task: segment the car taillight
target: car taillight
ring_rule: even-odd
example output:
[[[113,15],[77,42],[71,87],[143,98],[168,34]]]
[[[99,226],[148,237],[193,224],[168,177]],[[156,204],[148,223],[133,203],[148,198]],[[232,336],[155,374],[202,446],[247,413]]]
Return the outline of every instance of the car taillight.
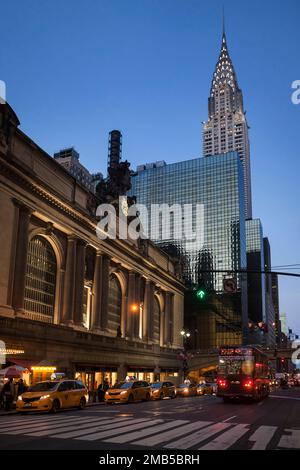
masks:
[[[253,385],[253,380],[251,379],[249,379],[245,381],[243,385],[245,386],[243,387],[250,389],[248,388],[252,388],[254,384]]]
[[[219,379],[218,382],[217,381],[219,387],[223,388],[227,387],[227,381],[224,379]]]

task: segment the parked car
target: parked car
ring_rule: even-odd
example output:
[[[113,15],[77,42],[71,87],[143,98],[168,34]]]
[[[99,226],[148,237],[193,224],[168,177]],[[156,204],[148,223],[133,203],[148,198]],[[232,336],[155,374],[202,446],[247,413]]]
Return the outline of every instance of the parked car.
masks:
[[[132,380],[133,381],[128,381],[117,383],[113,387],[108,389],[105,394],[105,401],[107,404],[120,402],[131,403],[142,400],[145,401],[149,401],[151,398],[151,388],[148,382],[144,381]]]
[[[80,409],[84,408],[88,400],[88,390],[82,382],[78,380],[63,380],[59,381],[47,381],[39,382],[29,388],[29,390],[18,397],[16,404],[16,412],[41,411],[47,411],[55,413],[60,409],[64,408],[77,407]]]
[[[176,386],[171,382],[156,382],[151,384],[151,397],[153,400],[158,399],[162,399],[168,397],[172,398],[172,399],[176,397]]]
[[[180,384],[176,389],[176,394],[179,396],[196,396],[197,394],[197,385],[193,383],[188,384],[186,383],[182,383],[184,384]]]

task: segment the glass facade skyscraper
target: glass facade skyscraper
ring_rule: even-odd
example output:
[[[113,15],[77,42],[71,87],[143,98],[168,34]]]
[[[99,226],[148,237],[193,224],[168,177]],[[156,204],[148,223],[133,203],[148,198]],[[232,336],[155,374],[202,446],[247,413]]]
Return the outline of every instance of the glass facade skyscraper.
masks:
[[[131,196],[136,196],[138,203],[146,206],[149,214],[149,227],[151,223],[151,206],[165,204],[193,205],[193,214],[190,222],[193,231],[196,231],[196,239],[192,242],[183,237],[179,238],[175,235],[180,232],[176,224],[181,226],[187,221],[186,213],[181,217],[174,217],[170,219],[171,232],[169,238],[152,240],[172,255],[180,256],[184,264],[184,275],[187,286],[204,286],[209,293],[207,302],[189,304],[186,320],[191,328],[198,333],[193,344],[197,347],[215,347],[221,344],[238,343],[242,341],[242,329],[246,327],[248,321],[247,310],[247,286],[241,275],[232,272],[241,268],[246,268],[246,236],[245,232],[243,168],[237,151],[204,158],[199,158],[166,165],[140,165],[132,180]],[[199,230],[196,219],[196,204],[201,204],[203,209],[203,223]],[[224,292],[224,281],[227,277],[234,281],[235,289],[233,293]],[[161,215],[159,219],[159,234],[163,235],[164,226],[167,222]]]

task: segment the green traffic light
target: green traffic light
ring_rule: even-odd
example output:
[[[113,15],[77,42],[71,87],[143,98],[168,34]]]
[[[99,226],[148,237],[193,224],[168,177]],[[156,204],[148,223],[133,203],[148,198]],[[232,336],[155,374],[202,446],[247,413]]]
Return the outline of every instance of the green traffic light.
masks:
[[[204,299],[204,298],[206,294],[204,290],[198,290],[196,294],[197,296],[197,298],[202,299],[200,300]]]

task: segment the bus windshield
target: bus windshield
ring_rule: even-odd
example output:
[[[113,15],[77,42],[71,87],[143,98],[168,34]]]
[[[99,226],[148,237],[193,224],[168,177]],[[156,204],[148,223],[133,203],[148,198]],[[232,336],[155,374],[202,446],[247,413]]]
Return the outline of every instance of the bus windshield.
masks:
[[[254,371],[254,358],[236,357],[233,358],[229,357],[223,357],[219,359],[219,374],[224,375],[252,375]]]

